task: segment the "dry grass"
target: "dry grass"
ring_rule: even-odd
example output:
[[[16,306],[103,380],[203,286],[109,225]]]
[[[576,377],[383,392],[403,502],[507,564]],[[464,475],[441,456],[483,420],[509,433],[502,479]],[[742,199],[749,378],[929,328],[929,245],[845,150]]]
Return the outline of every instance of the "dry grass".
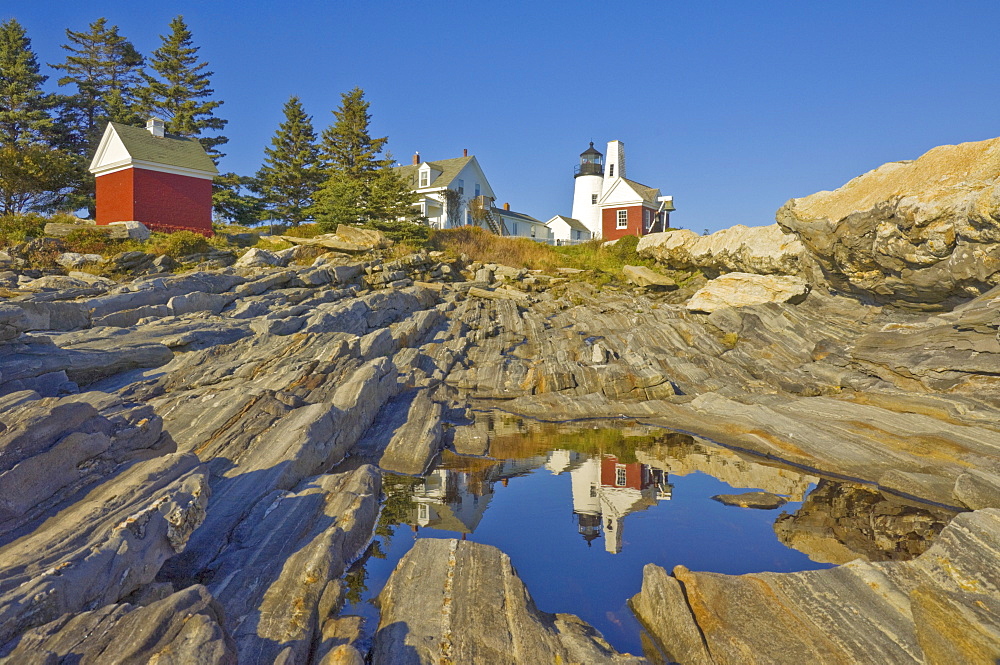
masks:
[[[548,270],[570,265],[565,258],[556,253],[552,247],[526,238],[514,238],[497,236],[481,228],[473,226],[466,226],[453,229],[433,231],[428,242],[428,247],[433,250],[445,251],[456,256],[466,254],[471,260],[486,263],[497,263],[513,267]]]
[[[283,235],[299,238],[312,238],[322,234],[323,232],[317,224],[313,223],[309,223],[296,226],[292,226],[286,229]]]

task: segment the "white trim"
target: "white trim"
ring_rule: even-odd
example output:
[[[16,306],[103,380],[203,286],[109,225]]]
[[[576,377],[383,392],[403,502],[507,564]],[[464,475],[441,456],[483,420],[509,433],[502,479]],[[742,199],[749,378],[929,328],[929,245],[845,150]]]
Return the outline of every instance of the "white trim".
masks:
[[[126,162],[120,162],[104,167],[98,171],[91,171],[97,177],[132,168],[178,175],[208,180],[214,180],[214,174],[205,171],[180,167],[169,166],[152,162],[140,160],[130,160]]]
[[[616,229],[628,229],[628,209],[618,209],[617,212]]]
[[[220,172],[215,168],[210,171],[179,166],[175,166],[143,160],[136,160],[130,156],[107,164],[102,163],[108,152],[112,147],[113,140],[117,140],[118,146],[128,155],[127,149],[110,122],[106,128],[89,168],[90,172],[96,176],[105,175],[133,167],[147,170],[212,180]]]

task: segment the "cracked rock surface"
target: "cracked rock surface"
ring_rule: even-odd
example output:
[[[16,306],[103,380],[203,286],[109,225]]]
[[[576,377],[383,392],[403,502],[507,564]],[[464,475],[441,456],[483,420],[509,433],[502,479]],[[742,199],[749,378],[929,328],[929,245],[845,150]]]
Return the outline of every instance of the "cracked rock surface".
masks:
[[[359,662],[368,656],[355,617],[343,616],[346,570],[369,547],[378,519],[384,473],[424,474],[444,449],[478,457],[502,457],[502,442],[482,414],[503,413],[546,421],[626,419],[728,452],[708,460],[694,452],[644,451],[680,474],[707,467],[732,482],[750,472],[761,489],[799,502],[812,482],[821,483],[797,513],[778,520],[778,538],[837,568],[801,573],[730,576],[648,567],[635,608],[664,650],[683,662],[747,662],[768,657],[838,662],[876,653],[887,662],[964,662],[998,648],[996,547],[1000,504],[999,288],[981,279],[960,305],[929,313],[894,306],[891,298],[848,297],[802,267],[808,238],[770,261],[767,246],[736,234],[714,254],[713,270],[797,271],[812,283],[787,302],[730,303],[705,313],[678,302],[684,292],[594,284],[578,271],[549,275],[493,264],[467,264],[424,252],[397,258],[362,253],[321,255],[313,265],[287,265],[289,257],[256,255],[227,269],[18,293],[0,303],[0,657],[12,662],[132,661],[325,663]],[[618,653],[575,616],[539,612],[503,552],[469,543],[420,540],[382,594],[382,623],[370,657],[377,662],[525,662],[640,662]],[[874,514],[878,529],[860,524]]]

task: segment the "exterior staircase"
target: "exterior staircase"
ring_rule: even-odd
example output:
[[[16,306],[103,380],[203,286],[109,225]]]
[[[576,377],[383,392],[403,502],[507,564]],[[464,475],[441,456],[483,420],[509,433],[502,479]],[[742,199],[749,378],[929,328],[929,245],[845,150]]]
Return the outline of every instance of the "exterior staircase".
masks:
[[[502,219],[495,215],[492,198],[484,196],[479,196],[474,199],[474,205],[483,221],[485,221],[489,230],[495,234],[501,236],[505,236],[510,235],[508,230]]]

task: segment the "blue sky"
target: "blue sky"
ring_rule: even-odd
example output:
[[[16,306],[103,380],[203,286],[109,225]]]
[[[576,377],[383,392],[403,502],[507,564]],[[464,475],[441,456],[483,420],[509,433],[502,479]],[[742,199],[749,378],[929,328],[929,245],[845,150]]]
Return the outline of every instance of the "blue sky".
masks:
[[[404,164],[416,150],[428,161],[459,156],[464,147],[477,156],[500,200],[541,219],[570,212],[574,164],[591,139],[600,149],[611,138],[625,142],[629,177],[675,196],[674,225],[700,230],[773,223],[774,211],[788,198],[835,187],[887,161],[913,159],[936,145],[986,139],[1000,134],[1000,49],[997,45],[1000,5],[996,0],[845,2],[782,1],[628,2],[350,2],[307,0],[291,3],[211,1],[146,3],[8,0],[0,5],[0,19],[17,18],[26,28],[41,62],[62,62],[66,28],[80,30],[104,15],[146,55],[157,47],[173,15],[183,14],[212,72],[216,97],[225,101],[218,114],[229,120],[223,169],[249,174],[257,169],[289,95],[300,96],[318,129],[329,124],[342,92],[360,85],[371,103],[374,133],[389,136],[389,150]]]

